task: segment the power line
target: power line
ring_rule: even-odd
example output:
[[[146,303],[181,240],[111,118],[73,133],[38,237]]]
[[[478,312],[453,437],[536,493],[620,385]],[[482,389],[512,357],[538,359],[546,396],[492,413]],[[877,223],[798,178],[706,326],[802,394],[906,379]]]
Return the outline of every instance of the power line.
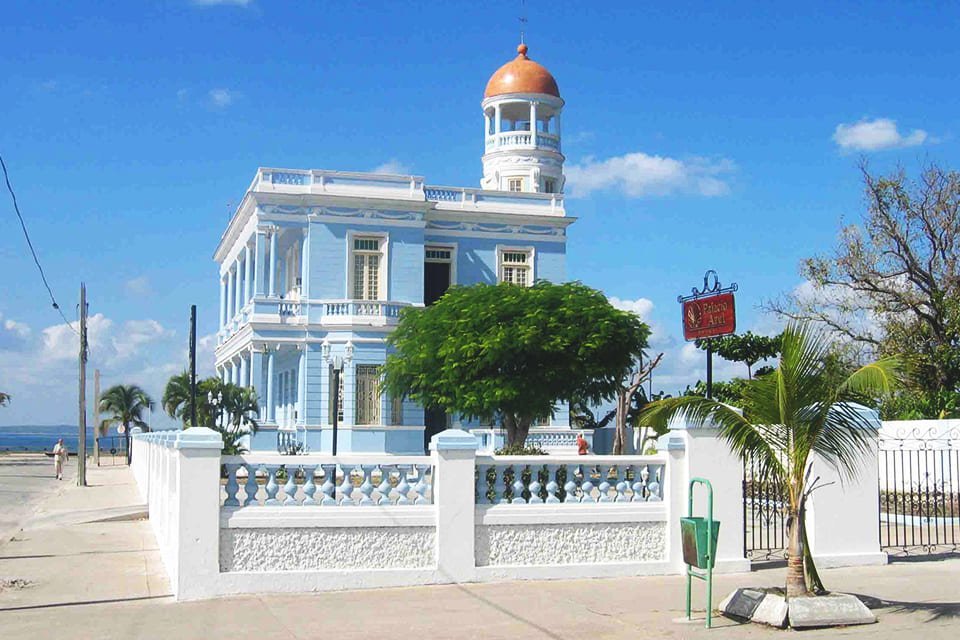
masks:
[[[0,166],[3,172],[7,188],[12,199],[14,208],[18,218],[27,243],[43,283],[49,295],[53,307],[71,330],[79,336],[79,333],[67,319],[57,302],[40,263],[27,229],[22,215],[19,209],[15,193],[10,182],[6,166],[0,154]]]

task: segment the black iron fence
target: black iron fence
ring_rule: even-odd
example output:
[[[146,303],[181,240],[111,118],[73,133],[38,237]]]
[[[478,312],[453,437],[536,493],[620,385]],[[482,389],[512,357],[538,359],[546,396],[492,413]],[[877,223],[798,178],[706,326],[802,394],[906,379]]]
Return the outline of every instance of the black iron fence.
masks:
[[[99,438],[99,462],[101,466],[121,465],[125,465],[127,461],[126,454],[126,438],[122,436],[103,436]]]
[[[787,503],[786,492],[781,482],[761,477],[759,464],[753,458],[744,462],[742,487],[744,528],[743,532],[744,556],[754,561],[773,560],[781,560],[786,557],[787,537],[786,523]]]
[[[956,553],[960,550],[960,445],[960,430],[954,428],[952,432],[931,430],[925,433],[915,430],[895,438],[881,438],[879,442],[879,505],[880,509],[879,536],[881,548],[893,555],[906,555]]]

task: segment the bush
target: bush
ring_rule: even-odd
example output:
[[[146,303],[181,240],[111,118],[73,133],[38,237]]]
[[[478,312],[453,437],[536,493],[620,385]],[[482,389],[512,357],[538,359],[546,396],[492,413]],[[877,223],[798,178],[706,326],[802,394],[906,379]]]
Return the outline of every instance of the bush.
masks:
[[[537,443],[527,444],[518,444],[508,445],[494,451],[495,455],[516,455],[520,456],[539,455],[547,455]]]

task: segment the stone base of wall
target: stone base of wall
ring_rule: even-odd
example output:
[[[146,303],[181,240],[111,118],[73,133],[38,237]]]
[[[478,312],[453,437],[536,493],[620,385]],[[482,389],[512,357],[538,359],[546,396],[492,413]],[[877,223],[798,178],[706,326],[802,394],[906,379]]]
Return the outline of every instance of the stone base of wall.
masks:
[[[480,525],[475,528],[476,566],[526,566],[604,563],[643,562],[666,560],[667,551],[667,526],[665,522],[634,522],[622,523],[545,524],[535,525]]]
[[[435,533],[433,527],[305,528],[252,528],[220,529],[220,572],[254,572],[309,571],[336,569],[379,569],[426,568],[435,565]]]

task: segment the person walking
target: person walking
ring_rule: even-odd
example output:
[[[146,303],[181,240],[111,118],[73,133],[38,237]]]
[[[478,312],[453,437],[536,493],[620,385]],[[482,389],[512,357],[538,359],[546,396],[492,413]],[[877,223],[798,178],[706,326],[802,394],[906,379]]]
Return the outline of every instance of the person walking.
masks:
[[[589,443],[585,438],[583,432],[579,432],[577,436],[576,442],[579,455],[587,455],[589,451]]]
[[[58,480],[62,480],[63,474],[63,466],[68,456],[68,451],[66,447],[63,443],[63,439],[61,437],[57,442],[53,449],[53,453],[56,477]]]

